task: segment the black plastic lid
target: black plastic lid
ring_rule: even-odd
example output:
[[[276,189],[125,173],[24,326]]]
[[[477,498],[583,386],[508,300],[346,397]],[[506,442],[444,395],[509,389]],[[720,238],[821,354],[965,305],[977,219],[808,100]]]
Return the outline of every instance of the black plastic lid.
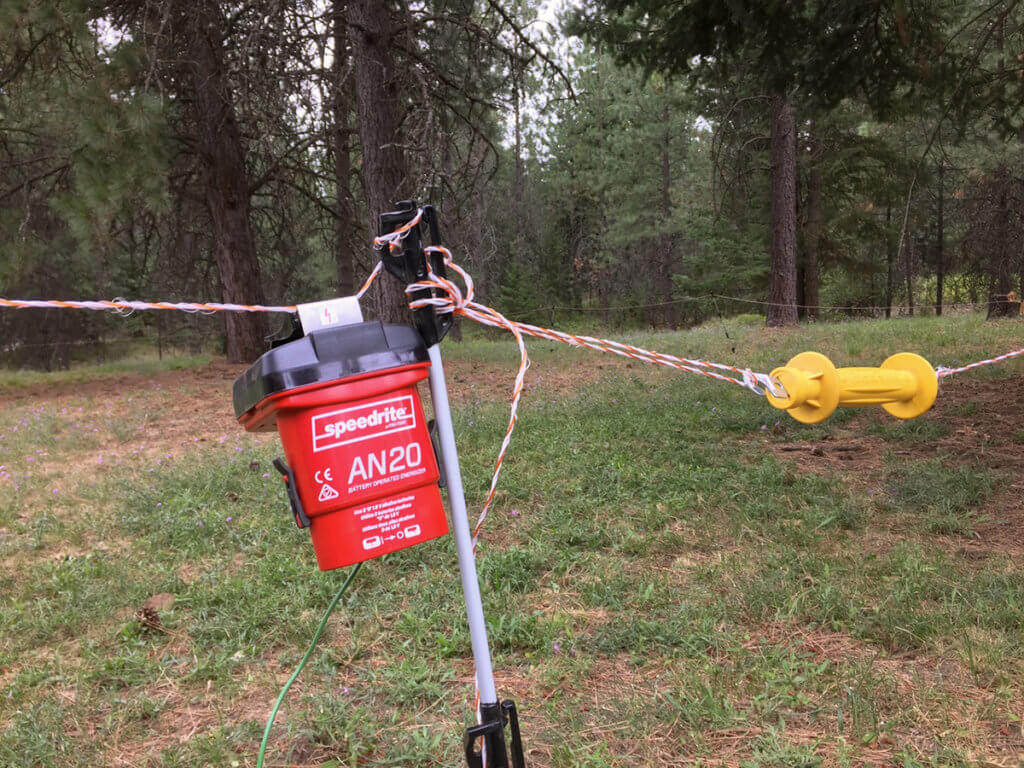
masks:
[[[356,375],[423,362],[429,359],[423,339],[414,327],[402,325],[384,325],[379,320],[315,331],[299,339],[274,348],[265,353],[234,383],[233,396],[236,418],[240,417],[268,396],[307,385],[337,380]]]

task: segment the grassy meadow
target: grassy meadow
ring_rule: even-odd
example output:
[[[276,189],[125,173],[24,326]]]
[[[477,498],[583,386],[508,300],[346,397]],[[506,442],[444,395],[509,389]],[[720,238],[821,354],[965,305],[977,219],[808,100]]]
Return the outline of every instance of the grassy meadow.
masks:
[[[1024,766],[1024,386],[1024,364],[1015,361],[946,379],[934,410],[914,422],[898,423],[879,410],[844,410],[822,425],[802,426],[742,388],[549,344],[532,343],[528,387],[478,561],[500,694],[517,700],[530,768],[649,766]],[[254,437],[231,425],[231,370],[197,358],[178,369],[76,370],[73,378],[6,375],[0,387],[0,767],[253,766],[265,718],[346,572],[319,573],[307,535],[294,527],[272,459],[281,452],[274,436]],[[473,700],[473,668],[452,539],[446,538],[366,563],[277,719],[267,764],[277,766],[457,766]],[[1024,345],[1024,321],[990,322],[970,315],[766,330],[757,318],[715,322],[689,332],[625,335],[623,339],[667,352],[768,370],[807,348],[845,364],[877,364],[894,351],[915,351],[949,367]],[[473,513],[484,497],[505,423],[516,352],[508,337],[468,333],[466,342],[445,342],[466,491]]]

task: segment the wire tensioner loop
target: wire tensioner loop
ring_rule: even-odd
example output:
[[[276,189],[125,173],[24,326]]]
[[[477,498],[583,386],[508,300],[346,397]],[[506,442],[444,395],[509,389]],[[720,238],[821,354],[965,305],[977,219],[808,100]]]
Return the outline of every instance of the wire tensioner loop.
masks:
[[[779,381],[786,391],[783,396],[766,391],[768,402],[778,409],[787,410],[792,417],[803,423],[818,423],[825,420],[840,406],[860,407],[879,404],[889,413],[901,419],[910,419],[922,415],[934,404],[938,390],[937,374],[929,362],[914,353],[899,353],[888,358],[878,367],[853,367],[837,369],[827,357],[817,352],[804,352],[792,358],[787,364],[772,371],[771,377]]]

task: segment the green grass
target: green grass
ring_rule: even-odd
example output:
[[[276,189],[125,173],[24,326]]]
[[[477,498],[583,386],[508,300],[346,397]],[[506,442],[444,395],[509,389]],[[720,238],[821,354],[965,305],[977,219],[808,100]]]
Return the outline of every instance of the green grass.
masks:
[[[933,414],[926,414],[916,419],[904,421],[891,419],[874,421],[865,425],[863,431],[867,434],[877,435],[889,442],[895,443],[924,445],[934,443],[949,434],[951,429],[948,423],[941,420]]]
[[[211,359],[208,355],[167,356],[161,361],[152,350],[147,350],[125,359],[114,362],[98,364],[92,363],[78,364],[66,370],[47,372],[24,370],[13,371],[0,369],[0,393],[14,391],[28,386],[46,383],[77,383],[99,379],[119,377],[126,374],[151,375],[168,371],[182,370],[208,364]]]
[[[532,766],[637,766],[687,759],[696,765],[853,766],[882,750],[894,766],[967,766],[977,753],[1002,755],[997,725],[1018,728],[1024,671],[1024,568],[995,553],[980,566],[947,543],[949,534],[969,535],[1005,477],[952,456],[923,461],[893,454],[877,477],[808,474],[772,453],[773,442],[827,435],[837,422],[804,428],[743,390],[690,376],[650,377],[618,368],[569,396],[541,389],[528,392],[480,551],[479,570],[500,692],[517,698]],[[0,641],[0,765],[75,767],[110,763],[116,754],[139,766],[251,765],[273,697],[299,658],[344,572],[319,573],[307,535],[292,525],[280,481],[268,468],[279,447],[244,443],[241,451],[209,447],[152,471],[129,462],[52,494],[42,481],[0,517]],[[471,656],[453,543],[448,537],[367,564],[279,716],[270,747],[274,764],[457,766],[473,696]],[[841,364],[874,362],[906,347],[948,363],[1009,348],[1020,326],[958,317],[770,332],[744,323],[677,334],[638,334],[629,340],[660,349],[771,368],[802,349],[823,349]],[[468,497],[474,507],[484,497],[508,410],[503,402],[457,402],[456,427]],[[41,441],[52,458],[87,448],[53,406],[25,405],[0,427],[22,426],[1,460],[22,475],[29,448]],[[898,448],[925,445],[947,433],[934,417],[900,426],[846,414],[841,429],[871,429]],[[451,357],[490,361],[514,360],[509,344],[478,337],[445,347]],[[534,369],[592,361],[584,352],[536,344]],[[147,596],[174,594],[156,630],[135,615]],[[122,441],[148,425],[142,412],[128,417]],[[992,375],[1020,374],[1018,363]]]
[[[931,534],[971,535],[973,531],[973,515],[984,504],[996,485],[996,476],[982,467],[962,466],[950,466],[948,461],[936,460],[916,462],[893,461],[886,475],[886,482],[890,496],[898,505],[918,519]]]
[[[766,330],[762,323],[746,322],[742,317],[710,322],[700,327],[681,332],[604,332],[594,326],[585,326],[574,331],[597,336],[608,336],[617,340],[668,353],[748,366],[763,371],[782,365],[795,354],[809,350],[820,351],[838,365],[878,365],[891,354],[907,351],[923,354],[932,364],[953,367],[1020,347],[1024,323],[1018,319],[987,321],[979,313],[951,317],[920,317],[895,319],[887,322],[869,321],[838,323],[817,323],[792,330]],[[464,329],[464,342],[445,344],[446,355],[470,360],[509,361],[516,359],[517,353],[508,333],[470,326]],[[553,343],[527,339],[531,356],[540,367],[543,362],[568,356],[586,365],[602,362],[602,355]],[[975,370],[971,375],[1000,378],[1020,369],[1020,362]]]

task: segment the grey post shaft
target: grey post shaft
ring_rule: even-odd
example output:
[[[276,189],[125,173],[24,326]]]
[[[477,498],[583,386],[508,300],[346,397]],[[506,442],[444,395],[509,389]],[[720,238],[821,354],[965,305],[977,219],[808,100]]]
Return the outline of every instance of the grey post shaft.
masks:
[[[481,703],[497,703],[497,699],[479,585],[462,481],[443,366],[438,344],[428,349],[430,360],[429,383],[441,449],[462,584],[464,594]]]

